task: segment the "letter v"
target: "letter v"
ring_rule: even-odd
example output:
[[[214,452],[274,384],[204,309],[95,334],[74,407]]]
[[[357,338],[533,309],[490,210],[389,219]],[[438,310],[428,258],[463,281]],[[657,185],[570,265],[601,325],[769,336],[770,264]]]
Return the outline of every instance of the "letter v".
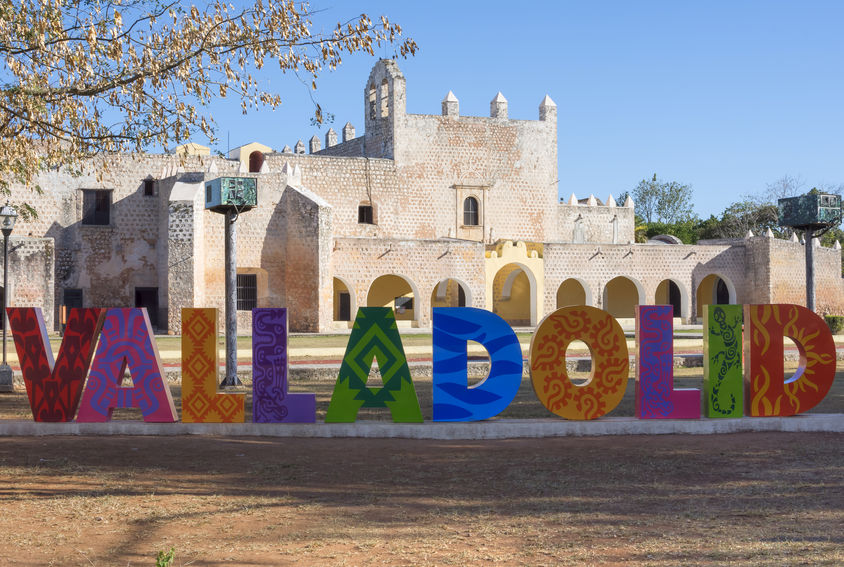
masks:
[[[58,355],[58,362],[54,363],[53,353],[47,335],[41,308],[7,308],[7,314],[35,422],[72,422],[78,407],[82,390],[92,359],[93,347],[101,327],[103,310],[98,308],[76,308],[71,310]]]

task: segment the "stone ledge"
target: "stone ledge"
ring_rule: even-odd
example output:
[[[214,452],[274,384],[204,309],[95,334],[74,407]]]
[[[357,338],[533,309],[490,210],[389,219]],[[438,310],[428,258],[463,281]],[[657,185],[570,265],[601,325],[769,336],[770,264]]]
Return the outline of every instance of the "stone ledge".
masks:
[[[478,422],[426,422],[422,424],[397,424],[389,422],[377,422],[293,424],[257,424],[251,423],[211,424],[177,423],[167,424],[132,421],[115,421],[104,423],[40,423],[18,420],[0,421],[0,436],[116,435],[149,436],[197,435],[243,437],[354,438],[397,438],[443,440],[471,440],[581,436],[685,434],[698,435],[745,432],[825,432],[844,433],[844,414],[806,414],[790,417],[682,420],[644,420],[628,417],[607,418],[582,422],[552,419],[497,420]]]

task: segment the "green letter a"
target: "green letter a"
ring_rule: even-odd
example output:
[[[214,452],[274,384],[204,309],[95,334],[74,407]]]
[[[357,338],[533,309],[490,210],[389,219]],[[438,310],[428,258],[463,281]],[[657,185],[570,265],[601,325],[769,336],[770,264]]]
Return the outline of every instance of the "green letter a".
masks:
[[[359,309],[354,324],[325,419],[326,423],[355,422],[360,407],[388,407],[395,422],[422,422],[423,418],[392,309],[384,307],[365,307]],[[383,382],[383,388],[370,388],[366,386],[373,359],[377,359]]]

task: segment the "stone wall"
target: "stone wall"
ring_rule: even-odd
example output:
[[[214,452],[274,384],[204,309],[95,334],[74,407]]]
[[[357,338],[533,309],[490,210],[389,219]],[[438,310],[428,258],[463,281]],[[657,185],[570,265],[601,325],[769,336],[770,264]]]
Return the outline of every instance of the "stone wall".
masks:
[[[805,246],[795,242],[758,236],[748,239],[748,255],[747,262],[748,270],[754,279],[758,293],[754,298],[754,303],[790,303],[806,306]],[[841,250],[816,246],[814,250],[815,280],[815,309],[818,314],[844,315],[844,281],[841,277]]]
[[[635,216],[633,207],[612,205],[584,204],[573,205],[565,203],[559,203],[558,211],[557,241],[572,243],[595,243],[626,244],[634,242],[635,222]]]
[[[602,308],[604,289],[609,281],[617,277],[624,277],[634,282],[641,291],[643,304],[655,304],[657,286],[663,281],[670,278],[679,287],[682,299],[682,317],[688,320],[696,314],[698,286],[710,273],[727,280],[734,289],[736,302],[743,303],[751,296],[754,285],[745,278],[745,252],[742,240],[738,242],[732,246],[654,245],[644,244],[620,245],[570,244],[546,244],[544,248],[545,284],[544,309],[546,314],[556,309],[557,290],[564,281],[570,278],[577,279],[585,287],[588,304]]]
[[[353,297],[353,318],[355,308],[367,305],[367,295],[374,281],[380,276],[397,275],[406,280],[414,291],[417,318],[416,326],[430,326],[431,308],[431,297],[436,286],[444,279],[454,279],[462,283],[466,293],[467,305],[483,308],[486,303],[484,281],[484,246],[479,243],[454,240],[417,240],[346,238],[336,238],[332,255],[332,273],[345,283]]]
[[[53,296],[55,283],[54,278],[55,255],[53,239],[17,236],[13,233],[9,239],[9,263],[7,307],[41,307],[47,329],[53,328],[55,316]],[[0,278],[2,278],[2,257],[0,257]]]

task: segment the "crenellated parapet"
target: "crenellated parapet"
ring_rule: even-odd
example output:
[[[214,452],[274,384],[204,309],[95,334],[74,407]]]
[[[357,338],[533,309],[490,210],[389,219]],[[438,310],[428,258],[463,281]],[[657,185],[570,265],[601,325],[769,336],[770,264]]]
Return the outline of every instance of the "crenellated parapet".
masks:
[[[605,202],[590,194],[588,198],[578,199],[573,192],[567,202],[561,199],[557,206],[558,218],[558,232],[555,241],[579,244],[590,243],[625,244],[634,242],[635,221],[633,200],[628,196],[623,205],[619,206],[613,196],[609,195]]]

